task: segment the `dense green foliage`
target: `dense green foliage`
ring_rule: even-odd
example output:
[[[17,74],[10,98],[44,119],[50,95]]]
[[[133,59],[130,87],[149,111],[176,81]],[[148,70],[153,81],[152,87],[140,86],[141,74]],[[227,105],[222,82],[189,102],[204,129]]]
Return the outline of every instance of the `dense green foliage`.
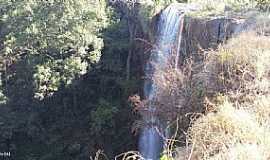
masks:
[[[103,41],[99,36],[99,32],[109,24],[108,14],[106,14],[106,5],[105,1],[90,0],[84,0],[76,1],[72,0],[62,1],[56,0],[44,1],[30,0],[10,1],[2,0],[0,2],[2,33],[1,38],[3,42],[1,50],[1,59],[5,59],[13,63],[15,63],[26,57],[31,57],[31,63],[35,71],[34,77],[35,85],[35,97],[41,99],[52,94],[57,91],[61,84],[66,85],[70,84],[73,79],[81,75],[86,73],[91,66],[89,65],[99,61],[101,54],[101,50],[103,46]],[[12,64],[3,64],[7,66]]]
[[[134,149],[136,139],[131,133],[131,126],[133,119],[131,109],[127,103],[127,97],[140,89],[138,77],[131,75],[130,79],[126,80],[125,75],[126,62],[129,45],[129,30],[125,14],[108,6],[105,0],[68,0],[64,1],[58,0],[41,1],[35,0],[0,0],[0,83],[0,150],[13,152],[12,159],[21,160],[30,159],[55,160],[70,159],[75,160],[87,159],[100,148],[110,157],[130,149]]]
[[[0,0],[0,151],[12,151],[12,159],[21,160],[72,160],[80,160],[87,159],[99,149],[103,150],[110,158],[122,152],[136,149],[136,138],[131,133],[132,124],[136,118],[127,100],[130,95],[141,93],[143,63],[145,59],[145,49],[150,47],[144,41],[151,42],[152,30],[151,22],[153,17],[162,9],[169,4],[175,2],[186,2],[186,0],[149,0],[137,6],[122,1],[118,4],[109,6],[106,0]],[[264,5],[264,0],[259,3]],[[141,42],[137,39],[146,40]]]

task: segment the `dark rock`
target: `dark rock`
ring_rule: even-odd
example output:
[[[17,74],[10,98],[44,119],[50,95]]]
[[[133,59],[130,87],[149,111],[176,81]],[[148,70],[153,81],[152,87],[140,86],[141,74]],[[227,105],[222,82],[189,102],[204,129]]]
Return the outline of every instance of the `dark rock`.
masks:
[[[238,27],[240,27],[244,22],[243,20],[223,17],[214,17],[210,19],[206,19],[190,17],[186,17],[184,23],[183,36],[181,48],[183,49],[181,51],[183,55],[192,54],[199,52],[200,50],[211,49],[209,48],[215,49],[220,43],[224,42],[230,38],[231,38],[233,34],[237,32]]]
[[[245,19],[236,17],[237,18],[223,16],[201,17],[192,16],[192,14],[187,14],[187,13],[195,11],[197,12],[201,9],[199,5],[193,4],[183,4],[175,3],[171,5],[174,5],[181,12],[186,14],[185,18],[183,24],[182,36],[180,54],[180,59],[183,59],[188,56],[193,55],[198,55],[201,51],[209,49],[216,49],[219,44],[224,42],[230,38],[235,34],[240,32],[244,29],[248,28],[249,24],[247,23]],[[151,35],[157,35],[157,29],[158,31],[157,25],[160,18],[160,14],[157,14],[153,19],[151,24],[153,29],[152,32],[154,33]]]

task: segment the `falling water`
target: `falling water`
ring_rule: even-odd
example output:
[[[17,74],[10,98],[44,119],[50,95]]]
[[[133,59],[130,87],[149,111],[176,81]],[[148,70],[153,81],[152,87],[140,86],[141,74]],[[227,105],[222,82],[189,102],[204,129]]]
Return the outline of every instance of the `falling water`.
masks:
[[[184,14],[183,10],[176,5],[169,5],[166,9],[162,11],[158,24],[157,40],[155,44],[156,47],[152,50],[149,60],[146,65],[145,70],[145,75],[149,78],[145,81],[144,88],[144,93],[146,98],[150,103],[147,108],[148,113],[143,117],[146,123],[146,124],[141,134],[139,142],[139,148],[145,160],[158,160],[164,144],[163,145],[164,140],[161,135],[163,126],[162,127],[162,123],[155,113],[155,106],[151,105],[151,101],[156,98],[156,94],[157,86],[151,79],[155,73],[156,67],[154,66],[159,66],[159,69],[164,69],[169,64],[173,64],[177,69],[178,63],[178,59],[180,50],[180,46],[182,37],[182,33]],[[174,60],[171,61],[172,56]]]

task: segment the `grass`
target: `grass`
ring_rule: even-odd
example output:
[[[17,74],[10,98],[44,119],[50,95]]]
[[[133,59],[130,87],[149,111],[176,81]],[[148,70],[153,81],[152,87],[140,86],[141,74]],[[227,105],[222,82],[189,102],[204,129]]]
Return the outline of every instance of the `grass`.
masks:
[[[219,46],[217,50],[206,51],[206,56],[202,62],[196,62],[188,61],[183,68],[177,70],[170,66],[164,69],[156,69],[158,70],[152,79],[157,85],[157,97],[153,102],[157,109],[157,115],[163,118],[167,121],[172,121],[178,117],[181,129],[185,130],[189,124],[188,118],[194,117],[185,115],[196,115],[186,133],[186,147],[173,148],[177,143],[173,143],[167,151],[168,155],[164,155],[162,159],[187,160],[270,160],[270,54],[270,40],[269,36],[270,30],[270,19],[262,13],[253,18],[249,23],[252,27],[252,31],[247,31],[244,33],[240,33],[225,43]],[[223,14],[226,9],[226,4],[233,12],[244,9],[253,9],[254,4],[245,5],[247,1],[237,1],[221,0],[215,1],[213,0],[201,1],[192,0],[191,2],[203,3],[203,7],[198,16],[205,16]],[[129,156],[138,158],[141,154],[132,152]],[[180,133],[173,137],[169,143],[176,142],[175,137],[184,134]],[[179,154],[174,156],[175,151]]]
[[[253,156],[249,156],[246,151],[251,148],[255,149],[259,157],[264,157],[258,159],[265,159],[269,158],[270,154],[270,143],[270,133],[268,128],[260,124],[256,119],[256,113],[252,113],[251,111],[241,108],[237,109],[232,105],[234,104],[228,102],[224,102],[224,104],[220,105],[218,111],[215,113],[211,113],[198,119],[189,130],[190,139],[194,148],[193,157],[197,157],[197,159],[211,159],[215,160],[220,159],[220,160],[229,159],[233,157],[236,159],[254,159]]]
[[[253,31],[241,33],[218,47],[218,50],[208,50],[203,62],[188,62],[179,71],[171,67],[158,70],[152,80],[157,84],[157,98],[155,103],[160,117],[165,117],[170,121],[177,117],[182,120],[180,126],[185,130],[186,123],[190,123],[185,118],[188,113],[199,115],[194,112],[201,112],[204,107],[204,113],[198,116],[192,121],[187,133],[187,147],[177,152],[183,156],[176,156],[175,160],[228,160],[232,159],[239,160],[253,160],[255,159],[266,160],[270,158],[270,59],[270,38],[265,34],[268,30],[267,25],[261,25],[262,21],[258,23],[254,23]],[[169,158],[175,157],[169,154]],[[171,153],[176,152],[171,149]]]
[[[188,141],[190,145],[188,147],[193,152],[189,152],[191,159],[197,160],[227,160],[231,159],[244,160],[253,160],[255,159],[266,160],[270,158],[270,63],[270,38],[258,32],[247,32],[241,34],[234,38],[228,41],[228,43],[220,46],[216,51],[209,51],[205,60],[203,69],[195,75],[203,84],[207,99],[210,101],[213,109],[194,121],[188,131]]]

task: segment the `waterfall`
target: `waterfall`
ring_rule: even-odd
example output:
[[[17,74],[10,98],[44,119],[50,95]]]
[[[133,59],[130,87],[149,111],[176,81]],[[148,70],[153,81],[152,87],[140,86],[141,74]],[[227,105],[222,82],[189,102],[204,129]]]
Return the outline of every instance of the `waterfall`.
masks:
[[[155,45],[156,47],[152,49],[150,57],[145,67],[145,74],[147,78],[144,85],[144,94],[146,99],[150,102],[147,107],[147,113],[143,117],[146,124],[141,133],[139,141],[139,148],[140,152],[146,160],[158,160],[162,151],[164,143],[164,136],[160,136],[166,132],[162,130],[165,128],[163,124],[166,122],[161,122],[161,120],[156,116],[155,111],[156,111],[155,106],[151,103],[156,97],[156,92],[158,87],[151,79],[155,73],[156,67],[157,65],[159,69],[165,69],[169,65],[174,65],[175,68],[177,68],[178,64],[179,55],[182,36],[182,30],[183,26],[184,14],[183,9],[179,9],[179,6],[175,5],[171,5],[161,12],[158,23],[157,39]]]

